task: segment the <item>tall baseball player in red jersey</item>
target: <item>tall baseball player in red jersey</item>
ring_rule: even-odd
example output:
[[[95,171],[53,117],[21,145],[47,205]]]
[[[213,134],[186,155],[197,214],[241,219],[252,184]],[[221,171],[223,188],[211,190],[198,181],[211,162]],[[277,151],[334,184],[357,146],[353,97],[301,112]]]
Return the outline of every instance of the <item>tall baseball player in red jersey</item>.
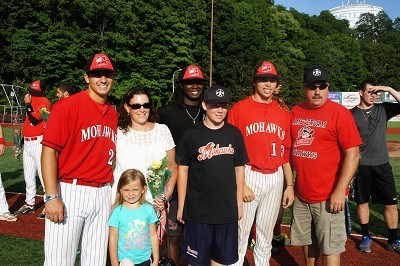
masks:
[[[89,89],[64,99],[56,104],[52,111],[43,140],[42,163],[42,170],[46,189],[45,258],[44,265],[74,265],[79,241],[81,237],[81,251],[80,264],[85,265],[105,265],[107,255],[108,229],[107,222],[111,209],[111,188],[110,183],[113,179],[112,167],[115,156],[117,124],[117,112],[107,101],[107,96],[115,80],[114,65],[106,54],[96,54],[88,59],[84,77]]]
[[[291,144],[289,132],[290,124],[289,112],[275,100],[273,96],[276,89],[279,85],[279,77],[275,65],[265,60],[255,70],[253,81],[254,94],[247,98],[233,105],[228,115],[228,122],[238,127],[244,137],[246,147],[250,161],[245,167],[245,179],[243,213],[243,219],[239,221],[239,261],[234,265],[243,265],[246,252],[249,234],[256,215],[256,244],[254,250],[255,264],[262,266],[269,265],[271,253],[271,243],[274,227],[282,200],[283,185],[285,176],[287,187],[283,195],[283,205],[286,209],[291,205],[294,199],[293,177],[289,161],[289,151]]]
[[[25,204],[20,209],[15,212],[15,215],[34,213],[35,211],[36,179],[36,173],[38,175],[42,185],[44,188],[41,167],[41,157],[42,147],[41,143],[46,124],[41,115],[41,109],[50,112],[51,105],[49,100],[42,95],[46,87],[44,82],[40,80],[36,80],[29,86],[28,91],[24,98],[24,101],[26,105],[26,116],[22,132],[24,139],[23,164],[24,176],[26,186],[26,197]],[[42,217],[41,213],[38,218]]]
[[[328,99],[329,87],[327,71],[319,67],[311,67],[305,70],[303,88],[306,98],[305,102],[296,105],[291,112],[291,131],[292,145],[291,161],[296,172],[296,198],[293,205],[293,213],[291,231],[291,245],[303,246],[303,252],[307,265],[317,265],[320,250],[323,255],[322,259],[323,265],[340,265],[340,253],[345,250],[346,235],[344,211],[347,188],[355,172],[360,158],[358,146],[362,143],[352,116],[348,109]]]

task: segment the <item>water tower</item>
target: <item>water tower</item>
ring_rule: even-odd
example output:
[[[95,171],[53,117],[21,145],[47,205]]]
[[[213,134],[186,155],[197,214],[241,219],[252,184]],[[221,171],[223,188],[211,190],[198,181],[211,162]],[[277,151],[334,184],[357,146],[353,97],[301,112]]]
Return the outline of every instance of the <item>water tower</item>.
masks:
[[[361,15],[361,14],[366,13],[371,13],[375,15],[377,15],[379,12],[385,10],[381,7],[364,3],[366,2],[365,0],[361,1],[359,0],[355,1],[351,1],[349,0],[347,1],[342,1],[342,5],[340,6],[329,9],[329,12],[333,15],[338,19],[347,19],[349,22],[351,28],[354,28],[356,23]]]

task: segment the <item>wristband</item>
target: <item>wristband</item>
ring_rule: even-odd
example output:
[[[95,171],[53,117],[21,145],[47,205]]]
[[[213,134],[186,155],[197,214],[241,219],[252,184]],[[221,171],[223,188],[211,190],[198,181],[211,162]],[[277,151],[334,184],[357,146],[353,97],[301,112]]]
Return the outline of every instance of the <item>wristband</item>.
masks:
[[[5,144],[5,139],[4,138],[0,138],[0,144],[6,145]]]
[[[58,198],[60,198],[60,196],[58,195],[51,195],[46,197],[45,196],[44,201],[45,203],[51,200]]]

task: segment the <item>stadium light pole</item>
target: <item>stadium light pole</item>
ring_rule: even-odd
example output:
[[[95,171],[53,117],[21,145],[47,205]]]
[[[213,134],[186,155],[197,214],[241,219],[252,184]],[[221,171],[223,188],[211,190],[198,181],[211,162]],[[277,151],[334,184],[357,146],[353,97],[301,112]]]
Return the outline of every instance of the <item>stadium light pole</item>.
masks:
[[[174,93],[175,85],[174,86],[175,82],[175,74],[183,69],[176,69],[178,70],[174,71],[172,78],[173,93]]]
[[[210,78],[209,85],[211,88],[212,84],[212,78],[213,54],[213,26],[214,8],[214,0],[212,0],[211,3],[211,21],[210,38],[210,72],[209,76]]]

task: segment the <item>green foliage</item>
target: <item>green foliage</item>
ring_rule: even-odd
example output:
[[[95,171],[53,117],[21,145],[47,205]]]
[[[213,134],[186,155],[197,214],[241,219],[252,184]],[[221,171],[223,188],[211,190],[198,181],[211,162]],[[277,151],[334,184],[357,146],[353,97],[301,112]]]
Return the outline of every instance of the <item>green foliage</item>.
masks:
[[[302,99],[301,84],[304,67],[317,64],[326,68],[330,74],[332,90],[343,91],[367,77],[394,87],[400,87],[400,50],[399,17],[393,23],[384,11],[377,15],[367,14],[361,16],[356,29],[349,29],[347,20],[338,20],[326,10],[315,16],[303,14],[293,9],[287,11],[283,6],[274,6],[274,1],[256,0],[239,1],[235,0],[214,1],[214,16],[212,69],[210,64],[211,0],[181,1],[139,0],[135,1],[119,0],[62,0],[58,1],[46,0],[35,1],[19,0],[0,1],[0,11],[2,18],[0,22],[0,59],[3,66],[0,70],[0,83],[26,86],[35,79],[45,80],[49,88],[48,96],[55,101],[55,86],[62,81],[73,82],[83,89],[87,86],[82,77],[86,59],[95,52],[106,52],[115,60],[117,80],[110,96],[117,100],[130,88],[139,86],[150,90],[157,103],[166,104],[172,96],[172,74],[178,69],[190,64],[199,65],[207,78],[212,70],[212,81],[230,88],[235,102],[251,93],[253,70],[260,61],[271,60],[276,64],[284,83],[281,95],[291,107]]]

